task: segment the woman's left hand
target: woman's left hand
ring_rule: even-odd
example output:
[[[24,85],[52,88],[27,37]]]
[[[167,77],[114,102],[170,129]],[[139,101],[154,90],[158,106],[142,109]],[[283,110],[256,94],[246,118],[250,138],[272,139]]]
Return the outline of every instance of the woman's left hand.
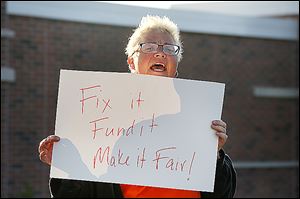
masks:
[[[221,120],[213,120],[212,123],[211,128],[215,130],[216,130],[216,134],[218,137],[218,151],[224,146],[228,138],[228,135],[226,133],[226,127],[227,127],[226,123]]]

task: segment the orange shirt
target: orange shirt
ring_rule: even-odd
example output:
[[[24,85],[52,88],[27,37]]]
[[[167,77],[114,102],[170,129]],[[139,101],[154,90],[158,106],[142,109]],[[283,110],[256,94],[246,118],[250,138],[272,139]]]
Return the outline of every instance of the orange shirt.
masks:
[[[121,187],[123,194],[124,198],[200,198],[201,196],[200,192],[198,191],[183,190],[164,188],[152,187],[146,186],[142,186],[132,185],[122,184]]]

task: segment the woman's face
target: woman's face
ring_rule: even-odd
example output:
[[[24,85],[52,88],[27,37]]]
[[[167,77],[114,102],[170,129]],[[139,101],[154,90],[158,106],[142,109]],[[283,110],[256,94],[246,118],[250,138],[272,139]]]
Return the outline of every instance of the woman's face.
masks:
[[[157,52],[153,53],[145,53],[139,50],[132,55],[133,56],[128,57],[128,63],[132,73],[152,75],[170,77],[175,77],[178,63],[176,54],[175,56],[166,54],[162,51],[162,46],[159,46]],[[160,45],[167,44],[175,44],[175,42],[169,33],[165,32],[161,32],[157,30],[153,30],[143,35],[140,43],[145,43],[149,42],[152,43],[156,43]]]

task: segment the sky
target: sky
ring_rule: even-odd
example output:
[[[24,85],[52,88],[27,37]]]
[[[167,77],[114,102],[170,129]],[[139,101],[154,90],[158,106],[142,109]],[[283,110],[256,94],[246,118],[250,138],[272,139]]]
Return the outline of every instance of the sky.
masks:
[[[180,4],[200,3],[203,2],[203,3],[208,2],[214,2],[212,1],[98,1],[100,2],[111,3],[127,5],[137,6],[150,7],[164,9],[169,9],[171,5]]]
[[[125,5],[136,6],[148,7],[164,9],[169,9],[171,5],[186,4],[196,4],[193,6],[189,6],[188,10],[195,10],[200,11],[213,12],[223,14],[235,15],[242,16],[274,16],[299,14],[299,1],[98,1],[101,2],[119,4]],[[203,3],[200,7],[199,3]],[[182,6],[181,9],[185,9]]]

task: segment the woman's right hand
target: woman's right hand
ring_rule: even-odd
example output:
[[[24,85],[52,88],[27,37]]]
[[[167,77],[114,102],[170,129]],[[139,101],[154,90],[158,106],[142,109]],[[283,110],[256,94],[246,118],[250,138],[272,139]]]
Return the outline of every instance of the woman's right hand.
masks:
[[[54,142],[58,142],[60,139],[61,138],[55,135],[51,135],[41,141],[39,145],[38,152],[39,150],[39,157],[41,161],[49,165],[51,165],[52,157],[53,146]]]

